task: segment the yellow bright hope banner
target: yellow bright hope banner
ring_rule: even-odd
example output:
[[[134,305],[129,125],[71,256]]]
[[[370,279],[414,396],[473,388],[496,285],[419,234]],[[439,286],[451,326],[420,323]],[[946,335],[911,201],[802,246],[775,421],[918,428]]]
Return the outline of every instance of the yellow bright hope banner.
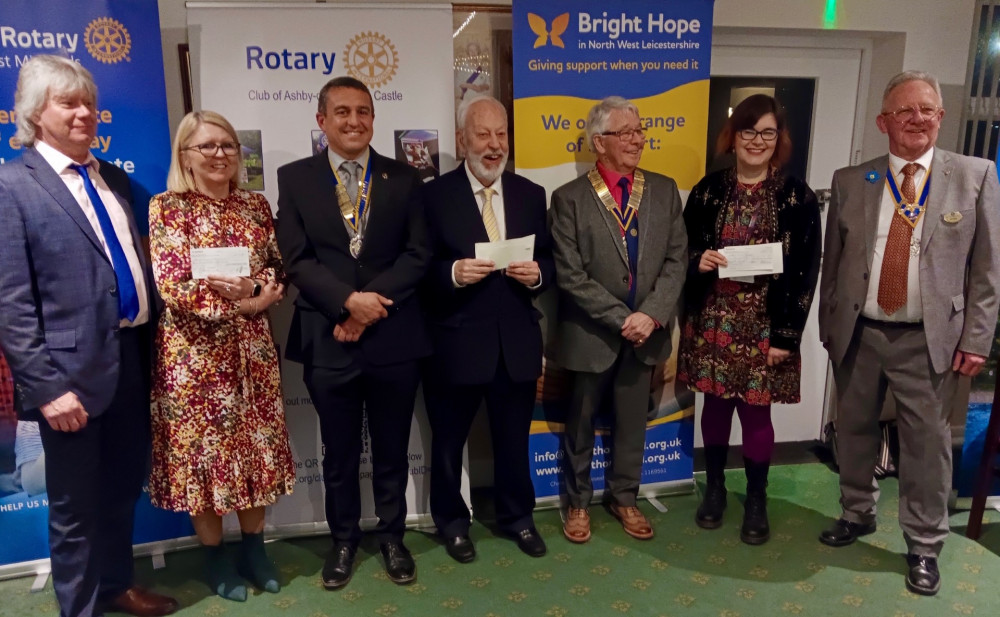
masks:
[[[623,96],[637,105],[647,135],[640,167],[675,178],[681,191],[687,191],[703,176],[706,146],[713,0],[688,0],[665,3],[660,0],[648,0],[617,4],[614,9],[606,2],[571,0],[514,0],[513,5],[514,114],[515,164],[520,172],[543,183],[550,190],[578,176],[596,160],[584,132],[587,113],[593,105],[609,95]],[[558,176],[546,172],[559,169]]]
[[[640,99],[631,99],[639,109],[641,126],[646,129],[646,143],[640,167],[673,177],[681,190],[688,190],[703,176],[706,153],[708,79],[676,87],[671,91]],[[588,111],[598,101],[564,96],[543,96],[516,100],[514,106],[514,127],[516,144],[530,143],[530,147],[517,147],[516,164],[521,170],[540,169],[569,163],[594,162],[595,158],[586,140],[584,128]],[[520,135],[531,136],[521,140]]]

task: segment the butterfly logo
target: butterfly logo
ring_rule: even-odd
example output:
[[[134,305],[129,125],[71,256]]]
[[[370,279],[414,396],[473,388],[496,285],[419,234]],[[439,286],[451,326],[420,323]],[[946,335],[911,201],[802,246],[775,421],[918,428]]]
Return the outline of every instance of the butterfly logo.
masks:
[[[533,47],[536,48],[546,45],[550,36],[553,45],[562,48],[566,48],[560,36],[567,30],[569,22],[569,13],[562,14],[554,18],[552,22],[551,31],[549,31],[545,20],[541,17],[533,13],[528,13],[528,19],[531,30],[538,36]]]

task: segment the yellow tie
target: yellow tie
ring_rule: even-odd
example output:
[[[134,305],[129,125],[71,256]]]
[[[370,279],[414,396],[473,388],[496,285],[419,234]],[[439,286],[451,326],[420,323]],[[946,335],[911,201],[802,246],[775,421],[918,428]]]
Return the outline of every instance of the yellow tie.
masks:
[[[484,225],[486,229],[488,237],[491,242],[495,242],[500,240],[497,222],[495,216],[492,205],[492,195],[496,192],[490,188],[483,188],[484,201],[482,215]]]

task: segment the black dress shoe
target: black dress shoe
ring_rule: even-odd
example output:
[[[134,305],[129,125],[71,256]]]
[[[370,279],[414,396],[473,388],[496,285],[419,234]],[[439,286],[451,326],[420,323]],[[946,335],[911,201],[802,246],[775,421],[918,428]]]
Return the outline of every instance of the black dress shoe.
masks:
[[[381,544],[381,550],[384,560],[385,569],[388,576],[392,581],[398,584],[407,584],[412,582],[416,579],[415,568],[415,564],[411,554],[401,541],[388,541]]]
[[[445,544],[447,552],[453,559],[460,563],[468,563],[474,560],[476,555],[474,544],[468,536],[462,535],[445,539]]]
[[[863,524],[854,523],[841,518],[836,521],[831,527],[821,532],[819,538],[820,542],[830,546],[837,547],[845,546],[854,542],[858,537],[871,534],[876,531],[876,523]]]
[[[908,554],[906,558],[909,569],[906,579],[906,588],[913,593],[928,596],[936,595],[940,588],[940,575],[936,557]]]
[[[345,543],[337,543],[327,556],[321,574],[323,587],[331,590],[343,587],[350,581],[353,574],[353,566],[356,550],[352,545]]]
[[[547,550],[545,542],[535,528],[533,527],[512,534],[520,550],[531,557],[540,557],[546,554]]]

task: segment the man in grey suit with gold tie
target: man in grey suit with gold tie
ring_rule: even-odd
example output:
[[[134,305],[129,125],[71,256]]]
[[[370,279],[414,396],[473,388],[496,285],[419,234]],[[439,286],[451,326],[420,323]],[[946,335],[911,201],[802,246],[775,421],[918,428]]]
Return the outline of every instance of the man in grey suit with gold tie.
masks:
[[[915,593],[933,596],[941,586],[937,560],[948,532],[947,505],[952,473],[951,437],[948,413],[959,375],[976,376],[989,354],[997,319],[1000,278],[1000,187],[993,162],[959,155],[934,147],[944,112],[938,81],[929,74],[912,71],[896,75],[886,87],[876,125],[889,138],[889,155],[835,172],[826,233],[819,320],[820,336],[832,359],[837,391],[842,516],[819,536],[822,543],[841,547],[875,531],[878,488],[873,475],[880,438],[878,419],[888,387],[893,393],[897,409],[900,439],[899,484],[899,521],[908,548],[906,588]]]
[[[572,542],[583,543],[590,539],[589,504],[592,498],[591,463],[594,444],[594,417],[606,403],[614,412],[612,432],[613,463],[605,473],[608,507],[629,535],[642,540],[653,538],[652,526],[636,506],[645,441],[646,419],[653,366],[669,357],[671,349],[670,327],[685,278],[687,239],[677,185],[671,178],[637,168],[646,142],[636,105],[620,97],[608,97],[589,110],[586,127],[587,137],[598,158],[595,169],[557,189],[552,195],[551,224],[557,285],[560,291],[558,344],[555,348],[556,362],[573,373],[573,385],[565,432],[566,484],[569,505],[563,533]]]

